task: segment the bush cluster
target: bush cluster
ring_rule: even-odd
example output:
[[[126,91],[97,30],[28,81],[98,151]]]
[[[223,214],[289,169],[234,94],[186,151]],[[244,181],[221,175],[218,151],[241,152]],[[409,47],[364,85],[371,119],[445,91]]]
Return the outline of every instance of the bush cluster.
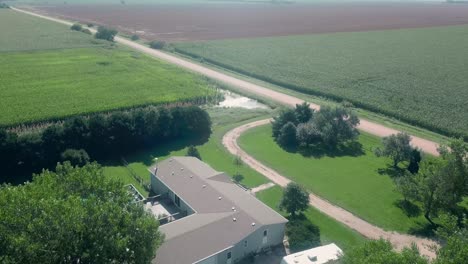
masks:
[[[42,131],[18,135],[18,134],[0,129],[0,159],[2,163],[2,170],[0,174],[0,182],[7,180],[5,175],[26,175],[32,172],[38,172],[43,168],[54,168],[57,162],[65,159],[80,163],[87,160],[88,153],[91,159],[100,160],[119,157],[124,154],[146,147],[154,146],[160,143],[190,138],[207,138],[211,132],[211,121],[207,112],[196,106],[191,106],[168,108],[149,107],[123,111],[118,111],[106,114],[95,114],[87,117],[83,116],[74,117],[59,123],[53,124]]]
[[[82,26],[79,24],[75,24],[77,23],[73,24],[70,28],[72,30],[76,31],[80,31],[82,30]]]
[[[151,41],[149,44],[150,47],[154,49],[163,49],[166,45],[167,44],[163,41]]]
[[[272,134],[278,144],[285,148],[294,148],[298,146],[305,147],[312,145],[322,144],[330,148],[335,148],[339,145],[351,140],[355,140],[359,134],[356,127],[359,123],[357,116],[346,108],[342,107],[331,108],[329,107],[322,107],[320,111],[316,112],[310,108],[310,104],[304,103],[293,109],[283,110],[272,122]]]
[[[95,33],[95,38],[98,39],[103,39],[109,41],[114,41],[115,34],[116,35],[118,34],[117,30],[108,28],[101,26],[99,26],[96,35]]]

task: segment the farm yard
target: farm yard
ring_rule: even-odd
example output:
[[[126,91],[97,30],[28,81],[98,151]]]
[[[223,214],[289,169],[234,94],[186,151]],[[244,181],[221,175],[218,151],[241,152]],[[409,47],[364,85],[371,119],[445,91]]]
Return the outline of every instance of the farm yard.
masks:
[[[391,178],[385,171],[390,161],[385,158],[379,158],[374,155],[373,150],[381,145],[379,138],[364,133],[360,135],[359,142],[362,146],[363,153],[348,154],[326,155],[319,157],[310,156],[285,151],[276,144],[271,136],[271,124],[249,130],[238,139],[240,147],[267,166],[273,168],[279,173],[304,186],[311,191],[323,198],[348,210],[362,218],[387,230],[395,230],[406,233],[416,231],[426,224],[422,215],[408,217],[402,209],[398,207],[398,202],[402,199],[401,195],[397,192]]]
[[[440,133],[468,137],[468,90],[465,86],[468,82],[467,67],[468,53],[460,51],[468,50],[468,25],[458,26],[362,32],[325,34],[251,39],[227,40],[193,43],[179,43],[175,45],[179,51],[197,57],[203,57],[205,60],[242,73],[304,93],[328,97],[339,101],[345,100],[365,109],[391,116],[414,125],[421,126]]]
[[[169,5],[141,5],[82,5],[62,4],[39,6],[35,7],[43,13],[72,20],[89,22],[112,26],[127,33],[136,33],[149,40],[157,39],[171,42],[208,40],[232,38],[248,38],[351,31],[362,31],[407,28],[452,25],[464,24],[468,23],[468,6],[460,5],[401,3],[384,4],[380,3],[340,4],[306,4],[302,2],[322,2],[320,1],[298,1],[294,4],[271,4],[235,3],[231,1],[203,1],[207,4],[190,4],[190,1],[174,1]]]
[[[7,10],[0,10],[0,26],[3,36],[0,41],[0,112],[0,126],[8,126],[60,118],[69,116],[151,104],[164,104],[188,101],[200,101],[215,94],[215,90],[202,78],[142,54],[101,41],[97,41],[87,34],[72,31],[64,26]],[[18,25],[14,30],[9,25]]]

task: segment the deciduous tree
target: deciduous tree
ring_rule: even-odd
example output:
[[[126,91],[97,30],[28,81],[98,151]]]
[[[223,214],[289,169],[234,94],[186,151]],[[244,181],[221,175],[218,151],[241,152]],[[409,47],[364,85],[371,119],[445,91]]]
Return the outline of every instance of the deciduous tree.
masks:
[[[33,177],[33,182],[18,186],[4,185],[0,187],[0,263],[149,263],[153,258],[157,248],[162,243],[162,236],[158,231],[158,223],[154,216],[145,210],[141,204],[135,202],[121,183],[107,179],[103,174],[102,169],[96,164],[90,164],[80,168],[73,168],[68,162],[63,165],[58,165],[55,172],[46,171]]]
[[[399,133],[383,138],[382,141],[383,145],[383,149],[379,148],[375,149],[375,153],[378,157],[383,156],[391,158],[393,162],[393,167],[397,168],[397,167],[400,162],[407,161],[410,159],[413,148],[409,145],[411,140],[408,134],[404,133]]]
[[[290,182],[286,187],[282,198],[280,202],[279,208],[286,211],[288,213],[294,218],[296,215],[300,214],[308,208],[309,204],[309,195],[307,191],[303,187],[296,183]]]

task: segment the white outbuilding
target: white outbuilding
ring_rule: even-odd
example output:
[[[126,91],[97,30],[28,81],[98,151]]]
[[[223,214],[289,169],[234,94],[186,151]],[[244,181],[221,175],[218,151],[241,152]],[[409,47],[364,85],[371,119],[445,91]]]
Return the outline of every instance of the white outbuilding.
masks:
[[[292,254],[286,256],[282,259],[281,264],[324,264],[332,260],[338,260],[343,253],[342,251],[336,244],[332,243],[327,245],[318,247],[303,251]]]

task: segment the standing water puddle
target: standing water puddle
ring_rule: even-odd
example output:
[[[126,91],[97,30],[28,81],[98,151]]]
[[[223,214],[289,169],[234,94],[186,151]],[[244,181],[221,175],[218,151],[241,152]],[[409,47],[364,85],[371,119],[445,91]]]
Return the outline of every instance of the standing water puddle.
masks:
[[[234,108],[236,107],[250,109],[266,109],[270,108],[266,105],[261,103],[256,100],[228,91],[224,90],[221,91],[224,97],[224,101],[219,102],[218,107]]]

